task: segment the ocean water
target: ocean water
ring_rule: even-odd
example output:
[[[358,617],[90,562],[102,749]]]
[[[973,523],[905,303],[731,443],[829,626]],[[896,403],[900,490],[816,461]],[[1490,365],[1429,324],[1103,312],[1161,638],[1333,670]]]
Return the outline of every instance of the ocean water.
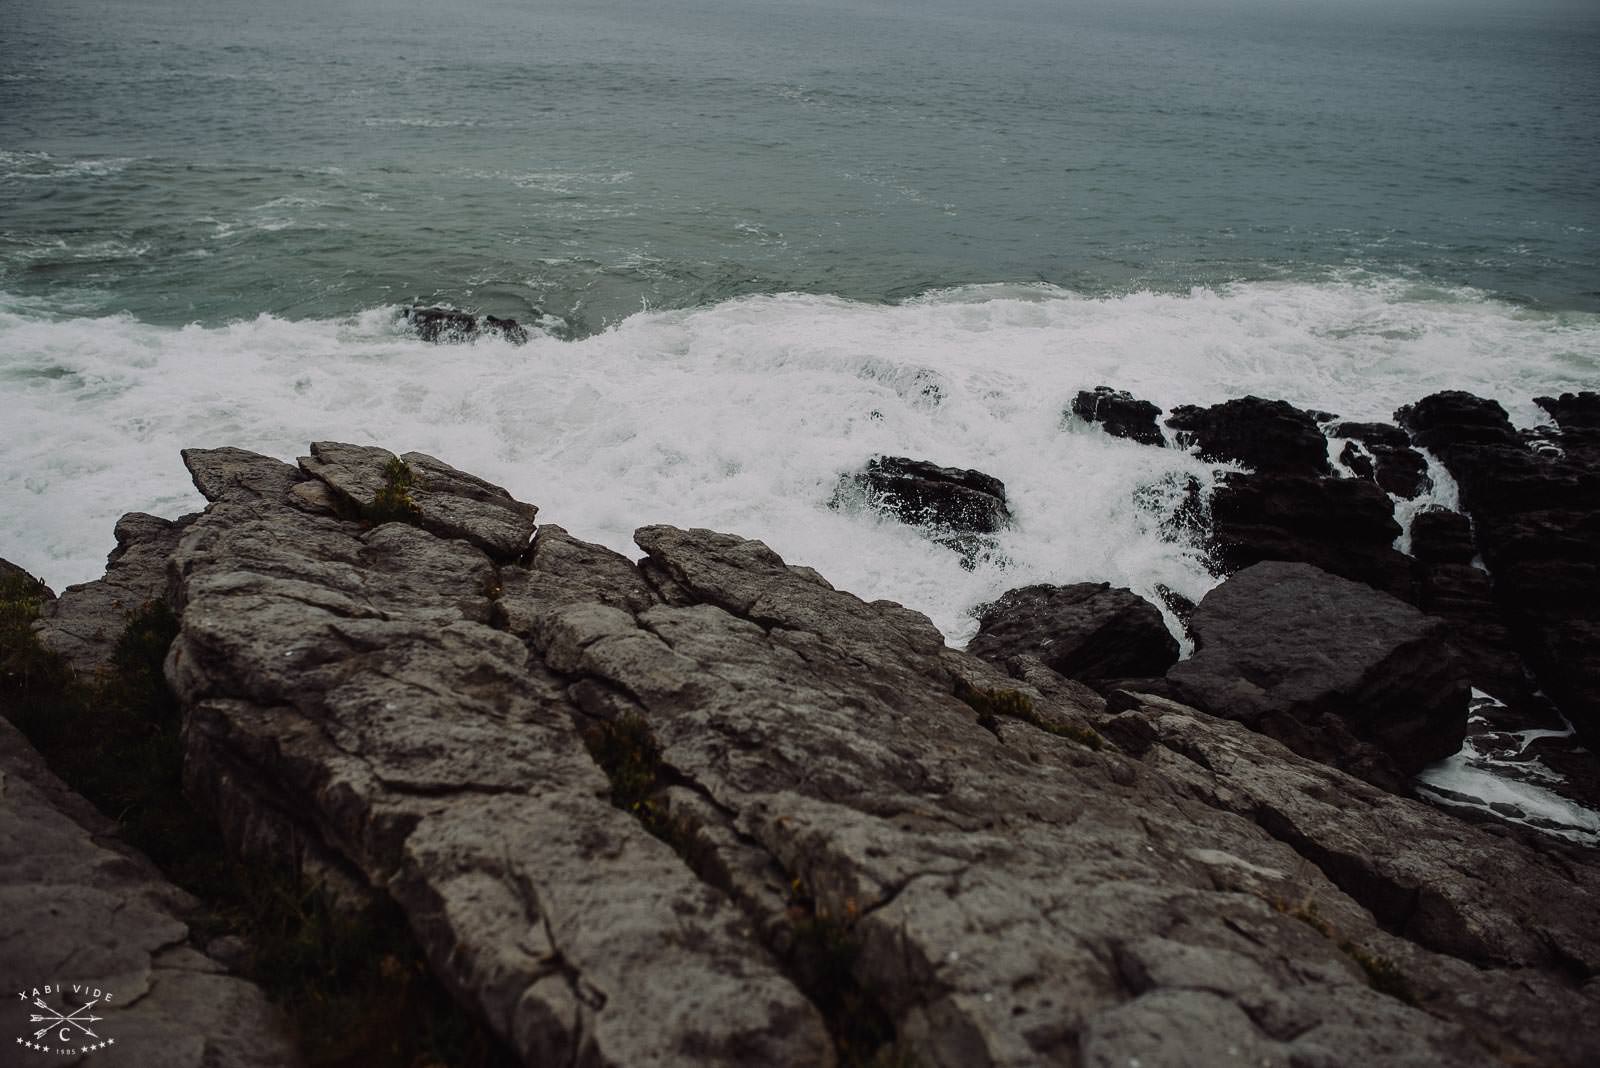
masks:
[[[1106,382],[1169,406],[1256,394],[1370,419],[1440,388],[1464,388],[1498,397],[1520,424],[1537,422],[1536,394],[1600,386],[1600,17],[1586,2],[1000,0],[986,5],[880,0],[461,1],[293,0],[0,0],[0,553],[60,586],[97,576],[122,511],[176,515],[200,506],[177,456],[181,447],[236,445],[290,459],[325,437],[424,451],[501,483],[577,535],[632,553],[631,530],[648,521],[707,526],[757,537],[847,589],[925,610],[955,643],[973,633],[972,608],[1025,582],[1095,580],[1199,596],[1215,582],[1194,546],[1162,537],[1162,505],[1213,468],[1179,451],[1137,447],[1061,418],[1074,393]],[[980,468],[1006,481],[1017,520],[993,561],[966,572],[952,553],[873,513],[829,508],[838,477],[881,452]],[[531,344],[424,345],[395,323],[396,309],[417,298],[542,323]]]

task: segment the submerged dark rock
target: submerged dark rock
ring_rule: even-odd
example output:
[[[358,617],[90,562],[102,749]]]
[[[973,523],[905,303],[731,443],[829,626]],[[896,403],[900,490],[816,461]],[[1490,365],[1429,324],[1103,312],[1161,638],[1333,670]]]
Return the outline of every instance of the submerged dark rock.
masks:
[[[1065,677],[1089,681],[1161,675],[1177,661],[1179,648],[1155,606],[1126,588],[1112,588],[1108,583],[1082,583],[1065,586],[1035,585],[1012,590],[979,611],[980,631],[969,643],[966,651],[1000,665],[1017,655],[1031,655]]]
[[[481,334],[494,334],[514,344],[525,344],[529,339],[528,331],[515,319],[485,315],[481,321],[473,314],[453,308],[412,306],[404,311],[403,316],[421,340],[433,343],[458,343],[470,341]]]
[[[979,557],[993,550],[992,536],[1011,522],[1002,481],[978,470],[950,468],[910,458],[885,456],[871,459],[863,472],[841,477],[841,488],[831,502],[837,508],[852,495],[905,523],[926,528],[931,538],[961,553],[965,565],[971,568]]]
[[[913,524],[934,524],[965,532],[987,534],[996,533],[1010,521],[1010,514],[1006,504],[1004,484],[998,479],[976,470],[944,467],[925,461],[888,456],[871,459],[857,481],[903,521]]]
[[[527,329],[516,320],[511,318],[500,318],[492,315],[488,315],[484,317],[483,328],[484,332],[495,334],[514,344],[524,344],[530,339]]]
[[[1314,476],[1332,475],[1327,458],[1327,441],[1311,414],[1280,400],[1271,401],[1249,396],[1202,408],[1186,404],[1173,409],[1165,424],[1181,433],[1180,441],[1192,440],[1203,460],[1240,462],[1256,472]]]
[[[422,307],[412,306],[405,311],[404,317],[416,332],[421,340],[434,343],[468,341],[478,332],[477,317],[461,310],[442,307]]]
[[[1241,571],[1207,594],[1190,620],[1197,652],[1166,674],[1178,698],[1215,714],[1237,719],[1284,742],[1295,751],[1339,767],[1389,789],[1402,790],[1405,778],[1458,750],[1465,735],[1468,688],[1466,666],[1442,637],[1443,624],[1392,596],[1304,564],[1264,562]]]
[[[1092,391],[1080,391],[1073,400],[1070,410],[1071,414],[1087,422],[1098,424],[1111,436],[1127,438],[1145,444],[1164,446],[1164,439],[1157,422],[1162,409],[1151,402],[1135,398],[1128,392],[1115,390],[1107,386],[1100,386]]]

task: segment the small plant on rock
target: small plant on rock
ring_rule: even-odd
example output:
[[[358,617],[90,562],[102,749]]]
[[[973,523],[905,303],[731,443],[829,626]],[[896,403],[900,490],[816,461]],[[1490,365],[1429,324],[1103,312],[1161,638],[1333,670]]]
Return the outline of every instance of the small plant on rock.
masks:
[[[1105,740],[1094,730],[1068,723],[1053,723],[1041,717],[1032,699],[1022,692],[1012,689],[985,689],[974,687],[963,680],[957,679],[955,695],[975,711],[979,725],[998,735],[999,718],[1003,717],[1027,723],[1049,734],[1068,739],[1093,750],[1102,749]]]
[[[40,645],[31,626],[39,617],[45,596],[45,585],[19,572],[0,573],[0,695],[10,692],[25,693],[35,690],[56,690],[65,684],[68,674],[64,664]]]
[[[788,909],[792,939],[786,955],[791,976],[824,1016],[839,1054],[839,1063],[846,1068],[884,1068],[914,1065],[909,1055],[898,1047],[893,1022],[870,990],[858,979],[855,971],[862,947],[854,929],[860,913],[853,899],[837,915],[820,906],[811,892],[799,878],[792,881]]]
[[[653,796],[659,787],[661,752],[647,722],[642,716],[631,712],[588,728],[582,736],[593,759],[606,773],[611,783],[611,800],[614,805],[637,816],[649,825],[655,816]]]
[[[416,523],[420,516],[420,511],[411,493],[416,483],[415,474],[407,464],[397,456],[389,460],[384,469],[384,483],[375,494],[373,500],[363,508],[363,518],[375,526],[390,522]]]
[[[1341,936],[1333,924],[1322,916],[1315,901],[1308,897],[1297,904],[1291,904],[1280,899],[1270,902],[1277,911],[1301,921],[1334,944],[1363,970],[1371,988],[1410,1005],[1417,1004],[1416,995],[1404,973],[1394,961],[1374,953],[1363,946]]]

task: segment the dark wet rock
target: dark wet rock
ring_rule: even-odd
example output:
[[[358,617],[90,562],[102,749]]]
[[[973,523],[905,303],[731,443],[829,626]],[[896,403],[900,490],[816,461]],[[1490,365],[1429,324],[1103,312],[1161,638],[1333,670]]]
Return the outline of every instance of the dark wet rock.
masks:
[[[830,1065],[837,1059],[825,1026],[872,1029],[890,1051],[927,1066],[1172,1063],[1250,1056],[1276,1064],[1587,1065],[1600,1059],[1600,1023],[1582,986],[1600,971],[1600,879],[1591,854],[1481,829],[1292,753],[1265,735],[1155,696],[1119,691],[1107,702],[1026,653],[997,666],[947,646],[927,618],[889,601],[864,602],[754,541],[698,529],[640,528],[641,564],[547,526],[515,563],[403,523],[376,526],[298,508],[293,492],[225,497],[191,525],[170,563],[183,623],[167,671],[186,708],[187,779],[195,803],[218,815],[233,850],[289,860],[398,903],[445,984],[529,1064]],[[610,728],[649,742],[623,800],[584,746]],[[825,989],[802,977],[820,946],[832,950]]]
[[[1446,564],[1469,564],[1476,554],[1470,520],[1461,513],[1441,508],[1431,508],[1417,514],[1413,519],[1410,532],[1412,555],[1419,563],[1427,565]]]
[[[0,956],[13,991],[66,981],[68,990],[44,998],[52,1008],[67,1014],[90,999],[72,994],[70,984],[83,981],[112,994],[94,1007],[96,1034],[117,1044],[93,1057],[108,1064],[158,1064],[187,1068],[268,1068],[300,1064],[285,1022],[256,985],[227,975],[220,962],[191,948],[185,919],[199,904],[114,837],[114,825],[49,772],[40,756],[6,720],[0,717],[0,915]],[[62,1061],[12,1045],[28,1021],[27,1005],[19,1005],[5,1048],[17,1050],[13,1063]]]
[[[1544,726],[1559,727],[1559,720],[1551,717],[1543,701],[1537,700],[1511,634],[1496,607],[1490,574],[1468,564],[1440,563],[1425,567],[1418,584],[1417,607],[1447,623],[1446,640],[1464,655],[1471,684],[1487,692]]]
[[[465,539],[499,560],[514,560],[526,550],[535,528],[536,507],[513,500],[503,488],[456,469],[427,454],[410,452],[399,458],[409,471],[411,482],[406,492],[414,508],[416,525],[443,537]],[[300,468],[326,484],[345,505],[358,515],[367,509],[387,484],[389,466],[397,457],[382,448],[318,441],[311,446],[311,456],[299,458]]]
[[[1584,391],[1579,393],[1563,393],[1556,397],[1537,397],[1534,401],[1553,418],[1560,427],[1560,442],[1564,450],[1600,448],[1600,392]]]
[[[1187,404],[1173,409],[1165,424],[1181,433],[1180,441],[1193,441],[1202,460],[1239,462],[1257,472],[1318,476],[1332,475],[1327,458],[1327,441],[1312,415],[1281,401],[1270,401],[1250,396],[1203,408]]]
[[[1353,442],[1347,442],[1340,454],[1339,459],[1346,466],[1359,478],[1376,481],[1375,466],[1372,457]]]
[[[116,642],[125,629],[129,615],[142,609],[147,603],[167,599],[166,561],[193,517],[173,521],[142,513],[127,513],[115,526],[116,548],[109,554],[106,574],[100,579],[66,588],[55,600],[45,602],[36,629],[42,646],[61,656],[79,675],[90,675],[110,664]]]
[[[470,313],[451,308],[413,306],[403,313],[405,320],[415,331],[421,340],[434,343],[463,343],[484,335],[491,335],[519,345],[529,341],[529,331],[515,319],[484,315],[482,320]]]
[[[1419,783],[1419,796],[1449,804],[1458,815],[1503,827],[1508,824],[1556,833],[1593,846],[1600,837],[1594,814],[1600,810],[1600,767],[1575,735],[1546,707],[1544,721],[1532,721],[1519,709],[1477,693],[1470,703],[1468,735],[1461,752],[1453,761],[1484,773],[1492,788],[1482,798],[1472,795],[1470,783],[1460,783],[1461,791],[1440,787],[1433,776],[1424,776]],[[1569,812],[1513,813],[1493,806],[1507,783],[1524,783],[1535,797],[1555,796],[1573,804]]]
[[[997,532],[1009,522],[1010,516],[1006,506],[1004,485],[1000,480],[976,470],[951,468],[902,457],[880,457],[869,460],[864,474],[856,477],[865,488],[902,521],[913,524],[932,524],[966,532],[988,534]]]
[[[1200,603],[1191,622],[1197,652],[1166,674],[1180,699],[1212,713],[1234,719],[1281,740],[1297,752],[1334,765],[1390,789],[1401,789],[1405,779],[1430,763],[1458,751],[1465,733],[1468,689],[1466,666],[1442,638],[1443,624],[1391,596],[1304,564],[1267,562],[1248,567],[1212,590]]]
[[[1348,441],[1340,457],[1359,477],[1376,481],[1386,492],[1405,499],[1413,499],[1432,489],[1432,482],[1427,473],[1426,459],[1414,448],[1404,430],[1392,424],[1346,422],[1336,424],[1329,430],[1333,436],[1349,438],[1362,445],[1359,451]]]
[[[1194,601],[1163,584],[1156,584],[1154,591],[1160,599],[1162,603],[1175,618],[1186,633],[1196,605]]]
[[[1020,653],[1034,656],[1065,677],[1088,681],[1162,674],[1178,660],[1179,648],[1155,606],[1126,588],[1112,588],[1108,583],[1083,583],[1064,586],[1036,585],[1013,589],[979,611],[980,632],[968,643],[967,652],[1000,665]]]
[[[1092,391],[1080,391],[1071,403],[1071,414],[1087,422],[1098,424],[1111,436],[1131,439],[1140,443],[1161,446],[1165,440],[1157,423],[1162,409],[1151,402],[1138,399],[1128,392],[1115,390],[1107,386],[1100,386]]]
[[[444,307],[424,307],[412,306],[403,313],[406,321],[416,332],[421,340],[434,343],[467,341],[477,334],[478,324],[476,317],[469,313]]]
[[[1329,429],[1329,433],[1334,437],[1353,439],[1369,446],[1382,446],[1395,449],[1410,448],[1410,438],[1403,429],[1393,424],[1378,422],[1346,422],[1334,423]]]
[[[485,315],[483,322],[483,333],[494,334],[513,344],[525,344],[529,339],[528,331],[516,319],[508,318],[501,318],[491,315]]]
[[[1401,533],[1388,497],[1377,485],[1361,480],[1275,474],[1231,473],[1222,478],[1210,501],[1213,559],[1225,574],[1265,560],[1303,562],[1407,599],[1411,598],[1411,561],[1392,546]]]
[[[1520,721],[1520,726],[1540,725],[1559,729],[1560,722],[1530,682],[1512,636],[1495,604],[1493,584],[1488,573],[1470,564],[1476,554],[1470,519],[1461,513],[1433,507],[1414,516],[1411,531],[1411,549],[1415,564],[1417,607],[1447,621],[1447,640],[1466,656],[1472,684],[1512,707],[1511,718]]]
[[[1593,402],[1571,394],[1547,402],[1546,408],[1574,425],[1570,432],[1563,425],[1554,451],[1531,450],[1497,403],[1455,390],[1432,395],[1395,413],[1420,444],[1438,455],[1458,483],[1463,507],[1472,518],[1477,545],[1493,577],[1493,596],[1518,646],[1543,689],[1592,746],[1600,745],[1600,626],[1594,623],[1594,605],[1600,602],[1600,453],[1590,447],[1589,426]]]
[[[970,569],[979,557],[993,550],[993,535],[1009,524],[1011,517],[1006,502],[1004,483],[978,470],[950,468],[904,457],[879,457],[871,459],[862,473],[841,477],[840,489],[834,495],[832,506],[839,507],[853,496],[903,522],[926,528],[932,539],[959,552]]]

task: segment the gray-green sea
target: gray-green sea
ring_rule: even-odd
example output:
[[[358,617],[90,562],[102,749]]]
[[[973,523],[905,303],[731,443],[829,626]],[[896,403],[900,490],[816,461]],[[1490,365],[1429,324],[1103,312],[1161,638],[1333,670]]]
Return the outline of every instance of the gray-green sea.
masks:
[[[0,4],[0,290],[80,315],[127,311],[143,322],[218,324],[263,312],[294,319],[336,316],[412,298],[447,299],[512,315],[544,308],[586,334],[643,308],[692,308],[747,293],[802,292],[881,302],[968,283],[1045,282],[1081,293],[1174,292],[1231,282],[1391,276],[1475,290],[1542,308],[1600,310],[1600,8],[1583,3],[1241,0],[651,0],[464,0],[451,4],[384,0],[7,0]]]

